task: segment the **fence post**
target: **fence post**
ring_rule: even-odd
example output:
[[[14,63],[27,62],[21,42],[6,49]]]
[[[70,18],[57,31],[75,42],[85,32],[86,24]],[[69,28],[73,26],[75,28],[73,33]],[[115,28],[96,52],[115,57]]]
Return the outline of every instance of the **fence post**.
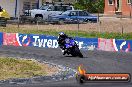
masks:
[[[77,28],[77,36],[75,37],[78,37],[79,28],[80,28],[79,22],[79,18],[77,17],[77,23],[78,21]],[[79,12],[78,10],[78,15],[77,16],[79,16]]]
[[[19,10],[18,19],[18,30],[20,26],[19,27],[20,23],[20,12]]]

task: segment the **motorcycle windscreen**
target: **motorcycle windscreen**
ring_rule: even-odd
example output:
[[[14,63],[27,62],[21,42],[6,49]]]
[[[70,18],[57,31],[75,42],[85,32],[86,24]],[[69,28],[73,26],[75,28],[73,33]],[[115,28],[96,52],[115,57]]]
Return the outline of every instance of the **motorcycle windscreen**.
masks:
[[[66,44],[69,44],[70,43],[70,39],[68,38],[66,39],[65,40]]]

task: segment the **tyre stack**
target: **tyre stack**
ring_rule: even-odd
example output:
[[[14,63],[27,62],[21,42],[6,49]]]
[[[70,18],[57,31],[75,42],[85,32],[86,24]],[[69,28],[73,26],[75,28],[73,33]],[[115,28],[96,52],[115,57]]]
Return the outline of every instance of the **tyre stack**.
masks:
[[[0,26],[5,27],[6,27],[7,22],[6,18],[2,17],[0,17]]]

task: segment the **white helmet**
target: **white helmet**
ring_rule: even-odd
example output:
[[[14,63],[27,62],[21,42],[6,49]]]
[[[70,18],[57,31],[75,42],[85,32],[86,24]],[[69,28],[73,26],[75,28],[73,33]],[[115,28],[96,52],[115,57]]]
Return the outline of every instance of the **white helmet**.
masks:
[[[64,32],[60,32],[59,35],[60,36],[62,36],[66,34]]]

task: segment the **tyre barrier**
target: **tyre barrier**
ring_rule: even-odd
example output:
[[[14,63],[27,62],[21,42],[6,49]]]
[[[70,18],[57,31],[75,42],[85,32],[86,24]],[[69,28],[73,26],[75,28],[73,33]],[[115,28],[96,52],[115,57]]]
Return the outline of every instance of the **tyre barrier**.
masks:
[[[6,18],[2,17],[0,17],[0,26],[5,27],[6,27],[7,22]]]

